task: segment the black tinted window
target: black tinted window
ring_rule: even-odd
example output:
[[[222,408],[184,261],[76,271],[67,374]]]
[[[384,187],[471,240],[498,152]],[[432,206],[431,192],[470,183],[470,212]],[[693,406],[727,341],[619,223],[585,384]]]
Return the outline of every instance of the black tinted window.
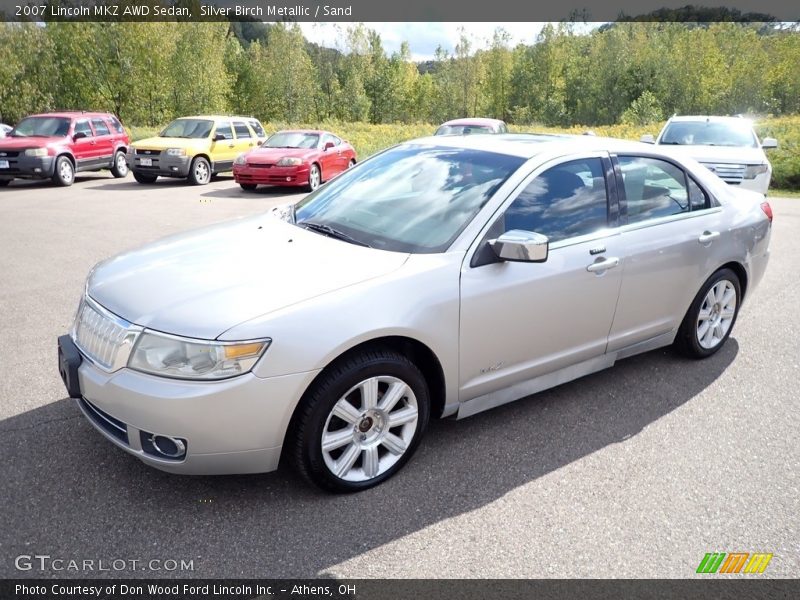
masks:
[[[266,134],[263,128],[259,122],[255,120],[249,122],[251,127],[258,137],[265,137]]]
[[[685,174],[681,169],[670,163],[659,159],[626,156],[619,159],[626,199],[628,222],[634,223],[650,219],[674,215],[689,211],[689,205]]]
[[[113,129],[118,133],[124,133],[124,129],[122,125],[119,120],[115,117],[111,116],[109,120]]]
[[[249,129],[245,123],[239,122],[234,122],[234,128],[237,138],[248,138],[252,137],[251,133]]]
[[[100,136],[105,135],[109,135],[110,131],[107,125],[102,119],[98,118],[92,119],[92,123],[96,132],[96,135]]]
[[[601,159],[592,158],[567,162],[551,168],[537,176],[514,201],[505,213],[505,231],[520,229],[547,235],[551,242],[595,232],[607,226],[607,195]]]
[[[216,129],[216,135],[223,135],[225,139],[233,139],[233,132],[231,126],[229,122],[225,122],[219,124]]]

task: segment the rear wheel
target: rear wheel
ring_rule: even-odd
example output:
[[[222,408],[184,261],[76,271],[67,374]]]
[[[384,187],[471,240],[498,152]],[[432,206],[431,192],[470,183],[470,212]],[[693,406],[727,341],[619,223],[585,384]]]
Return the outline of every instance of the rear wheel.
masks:
[[[133,171],[133,175],[135,180],[140,183],[145,184],[150,184],[154,183],[157,179],[157,175],[149,174],[136,171]]]
[[[321,183],[321,173],[319,165],[315,164],[312,164],[309,170],[309,178],[307,186],[308,191],[313,191],[317,189]]]
[[[363,490],[383,482],[402,468],[417,448],[428,422],[430,409],[429,394],[425,380],[419,369],[405,356],[389,350],[377,350],[357,354],[333,366],[318,379],[305,395],[292,422],[289,434],[291,441],[287,447],[293,464],[305,478],[324,489],[337,492],[351,492]]]
[[[257,185],[255,184],[240,183],[240,186],[243,190],[248,191],[254,191],[257,187]]]
[[[12,180],[10,179],[0,179],[0,187],[4,187],[10,184]]]
[[[74,181],[75,169],[70,159],[64,155],[57,158],[54,173],[51,180],[57,185],[62,186],[71,186]]]
[[[732,269],[724,268],[714,273],[703,285],[691,305],[682,323],[675,341],[676,348],[683,354],[692,358],[706,358],[718,351],[729,337],[737,317],[741,300],[741,286],[739,278]]]
[[[113,163],[111,169],[112,175],[116,178],[122,178],[128,176],[129,169],[125,153],[121,151],[117,151],[114,157]]]
[[[191,164],[188,179],[194,185],[204,185],[209,183],[212,173],[209,161],[202,157],[195,157]]]

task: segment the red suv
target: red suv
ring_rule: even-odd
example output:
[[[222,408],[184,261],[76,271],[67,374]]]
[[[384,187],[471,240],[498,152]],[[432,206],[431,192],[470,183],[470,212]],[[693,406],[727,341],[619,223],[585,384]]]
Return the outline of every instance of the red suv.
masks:
[[[0,139],[0,186],[6,186],[15,178],[52,179],[57,185],[68,186],[72,184],[76,172],[109,169],[115,177],[125,177],[128,172],[126,154],[129,138],[119,120],[111,114],[90,112],[55,112],[28,116],[20,121],[7,137]]]

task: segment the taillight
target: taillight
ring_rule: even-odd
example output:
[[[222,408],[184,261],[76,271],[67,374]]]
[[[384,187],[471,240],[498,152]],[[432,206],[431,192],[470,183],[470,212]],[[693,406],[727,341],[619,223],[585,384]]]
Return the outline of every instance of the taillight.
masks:
[[[767,217],[770,223],[772,223],[773,219],[773,213],[771,207],[769,203],[765,201],[765,202],[761,203],[760,207]]]

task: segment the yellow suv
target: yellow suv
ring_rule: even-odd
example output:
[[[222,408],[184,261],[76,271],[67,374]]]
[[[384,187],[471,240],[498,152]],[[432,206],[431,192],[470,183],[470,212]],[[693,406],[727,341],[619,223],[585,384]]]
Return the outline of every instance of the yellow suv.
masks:
[[[192,116],[175,119],[155,137],[143,139],[130,144],[126,160],[137,182],[144,183],[154,183],[158,176],[186,178],[194,185],[208,184],[214,174],[231,170],[237,156],[262,144],[266,138],[265,130],[259,121],[253,117],[231,116]]]

